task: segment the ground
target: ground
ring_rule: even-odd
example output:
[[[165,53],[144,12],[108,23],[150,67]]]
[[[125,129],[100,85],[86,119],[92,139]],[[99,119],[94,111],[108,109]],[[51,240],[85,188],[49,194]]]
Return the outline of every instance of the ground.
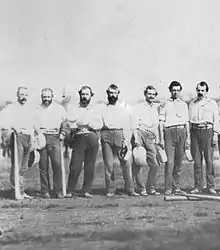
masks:
[[[0,173],[0,225],[4,236],[0,240],[0,249],[57,249],[108,250],[112,249],[141,250],[162,249],[195,250],[220,249],[220,203],[217,201],[182,201],[168,202],[164,201],[163,194],[157,197],[153,196],[137,198],[131,197],[127,197],[123,192],[123,182],[120,167],[117,168],[117,175],[119,191],[115,198],[106,198],[104,195],[104,177],[103,164],[101,159],[101,155],[98,156],[94,189],[94,199],[77,198],[57,200],[58,199],[41,199],[39,195],[39,175],[37,167],[28,171],[26,178],[26,184],[27,192],[35,196],[34,200],[16,201],[12,200],[9,189],[8,177],[10,162],[1,158]],[[182,185],[186,190],[193,186],[193,179],[192,164],[184,160],[183,171]],[[159,190],[163,191],[163,165],[161,165],[158,175],[157,186]],[[219,165],[219,160],[216,159],[214,164]],[[82,177],[80,177],[79,188],[82,180]]]

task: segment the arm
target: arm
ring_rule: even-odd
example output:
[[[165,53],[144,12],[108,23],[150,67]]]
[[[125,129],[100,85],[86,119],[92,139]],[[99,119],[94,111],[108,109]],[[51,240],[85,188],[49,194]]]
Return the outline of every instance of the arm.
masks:
[[[159,133],[159,144],[163,149],[165,144],[164,139],[164,132],[166,117],[166,105],[164,104],[162,104],[159,110],[159,129],[158,127]]]
[[[213,111],[213,133],[214,131],[213,136],[213,146],[216,146],[218,142],[218,135],[220,132],[219,116],[219,113],[217,104],[214,100]]]

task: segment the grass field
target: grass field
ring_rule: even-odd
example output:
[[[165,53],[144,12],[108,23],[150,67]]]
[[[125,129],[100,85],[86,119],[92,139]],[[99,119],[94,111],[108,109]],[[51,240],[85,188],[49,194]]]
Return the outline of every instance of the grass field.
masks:
[[[39,174],[37,168],[32,169],[27,173],[25,185],[28,193],[34,195],[34,199],[30,201],[15,201],[11,199],[9,188],[8,177],[10,163],[3,159],[0,162],[0,225],[3,231],[3,236],[0,240],[0,249],[74,249],[93,250],[97,249],[102,250],[108,249],[141,250],[162,249],[195,250],[220,249],[220,203],[216,201],[183,201],[167,202],[163,200],[163,195],[156,197],[152,196],[139,198],[127,197],[123,192],[123,182],[120,167],[117,168],[117,172],[118,194],[113,198],[106,198],[104,194],[104,172],[100,154],[97,161],[96,176],[94,184],[94,194],[97,194],[91,199],[87,199],[79,197],[70,199],[65,198],[61,200],[53,199],[41,199],[39,195]],[[182,186],[187,190],[193,186],[192,164],[184,161],[183,170]],[[157,188],[163,192],[163,165],[161,165],[158,175]],[[215,160],[215,164],[219,165],[219,161]],[[82,181],[80,176],[79,189]]]

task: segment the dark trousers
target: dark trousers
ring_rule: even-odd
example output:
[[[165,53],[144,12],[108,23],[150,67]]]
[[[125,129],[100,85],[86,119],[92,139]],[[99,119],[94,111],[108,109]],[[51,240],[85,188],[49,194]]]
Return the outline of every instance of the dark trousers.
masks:
[[[54,134],[46,134],[46,147],[39,151],[40,153],[40,159],[39,166],[40,172],[41,192],[43,193],[50,192],[49,171],[49,159],[51,160],[51,164],[53,172],[53,189],[55,193],[62,192],[62,181],[61,160],[61,146],[60,141],[57,134],[53,135]]]
[[[111,129],[113,130],[103,130],[101,134],[101,143],[103,156],[103,160],[105,165],[105,186],[108,192],[115,192],[116,189],[115,182],[114,156],[117,156],[120,162],[125,183],[125,189],[129,192],[133,192],[134,190],[134,186],[132,178],[131,164],[131,160],[125,160],[119,156],[120,152],[122,148],[122,144],[124,139],[122,130],[117,130]]]
[[[72,154],[70,163],[69,167],[70,171],[68,181],[68,193],[72,193],[75,190],[80,173],[82,169],[83,164],[84,162],[84,180],[82,189],[83,193],[87,192],[91,192],[93,182],[94,178],[95,168],[95,164],[99,146],[98,143],[98,135],[95,131],[87,134],[81,134],[75,135],[71,146],[72,148]]]
[[[190,132],[191,136],[191,152],[194,162],[194,175],[195,187],[201,190],[203,185],[203,173],[202,169],[203,155],[204,153],[204,157],[206,166],[206,175],[207,187],[209,188],[213,188],[214,186],[214,172],[213,157],[214,149],[212,145],[213,135],[213,130],[212,128],[208,129],[202,129],[192,128]]]
[[[146,132],[139,130],[138,133],[138,137],[137,139],[142,147],[144,147],[146,151],[146,160],[148,164],[149,167],[147,180],[145,185],[145,181],[143,178],[143,167],[142,165],[138,165],[133,162],[133,172],[134,178],[136,182],[138,190],[141,191],[148,189],[148,190],[153,189],[155,188],[157,171],[159,166],[157,158],[157,152],[155,144],[155,135],[152,134],[148,132]],[[132,143],[133,145],[133,141],[132,139]]]
[[[213,135],[213,130],[212,128],[208,129],[202,129],[192,128],[190,132],[191,138],[191,152],[194,162],[194,175],[195,187],[201,190],[203,185],[203,173],[202,169],[203,155],[204,154],[205,161],[206,167],[206,177],[207,187],[209,188],[213,188],[214,186],[214,172],[213,157],[214,149],[212,145]]]
[[[31,145],[31,136],[26,134],[19,133],[17,134],[16,135],[17,142],[18,158],[19,171],[20,179],[20,188],[22,192],[23,190],[23,176],[26,171],[28,168],[28,161],[30,153]],[[13,188],[14,186],[14,167],[15,169],[14,160],[14,133],[12,133],[10,140],[11,160],[11,164],[10,181]]]
[[[173,127],[171,128],[165,128],[164,134],[165,148],[166,153],[167,157],[167,161],[165,164],[165,172],[164,170],[165,178],[165,190],[168,190],[180,188],[180,184],[181,172],[182,162],[184,154],[186,138],[187,134],[186,133],[186,129],[184,128]]]

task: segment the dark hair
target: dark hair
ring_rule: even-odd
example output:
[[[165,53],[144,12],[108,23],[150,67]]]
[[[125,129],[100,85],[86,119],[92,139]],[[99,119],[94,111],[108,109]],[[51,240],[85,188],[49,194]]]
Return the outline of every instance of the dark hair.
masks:
[[[171,92],[174,86],[179,86],[180,88],[180,92],[182,89],[182,88],[181,84],[177,81],[172,81],[169,86],[169,91]]]
[[[108,94],[110,88],[111,89],[118,90],[118,95],[120,92],[120,91],[117,85],[113,84],[111,84],[106,91]]]
[[[150,90],[155,90],[155,96],[159,95],[158,94],[157,90],[156,89],[153,85],[150,85],[146,86],[146,87],[144,91],[144,95],[146,95],[149,89]]]
[[[209,87],[207,83],[205,81],[201,81],[201,82],[197,84],[196,88],[197,90],[198,86],[203,86],[201,87],[205,86],[206,88],[206,92],[210,91],[209,90]]]
[[[84,87],[83,85],[79,91],[78,90],[79,96],[81,94],[82,90],[89,89],[91,96],[95,95],[94,94],[91,87],[86,85],[84,85]]]
[[[53,90],[50,88],[43,88],[41,91],[41,97],[43,94],[43,92],[50,91],[53,98]]]

